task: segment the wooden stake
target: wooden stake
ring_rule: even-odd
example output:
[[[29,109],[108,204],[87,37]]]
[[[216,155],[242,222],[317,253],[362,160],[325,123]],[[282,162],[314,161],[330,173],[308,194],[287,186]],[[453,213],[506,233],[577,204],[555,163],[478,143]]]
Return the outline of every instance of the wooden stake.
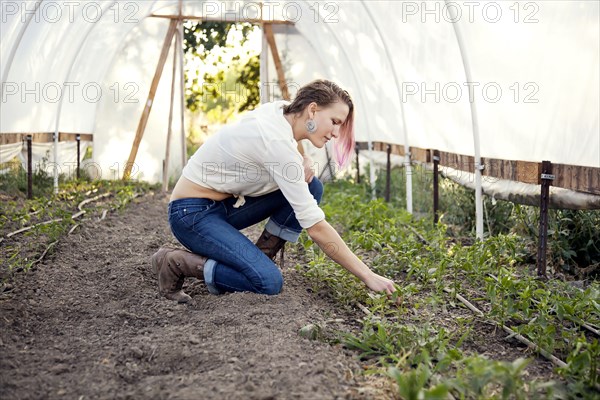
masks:
[[[391,145],[388,144],[387,147],[386,151],[387,155],[386,172],[386,176],[385,197],[385,201],[388,202],[390,201],[391,189]]]
[[[174,101],[175,89],[176,77],[177,57],[178,49],[174,45],[173,50],[172,82],[171,86],[170,106],[168,122],[168,128],[165,151],[165,159],[163,169],[163,182],[162,189],[165,193],[168,189],[170,154],[170,148],[172,133],[172,127],[174,107]],[[175,44],[179,43],[176,37]]]
[[[439,220],[439,164],[440,158],[438,150],[434,150],[433,153],[433,203],[434,223],[435,226]]]
[[[278,80],[283,100],[290,100],[290,97],[281,60],[278,51],[272,28],[271,24],[265,23],[263,26],[265,36],[269,45],[274,62],[278,78]]]
[[[32,181],[32,135],[27,135],[26,139],[27,141],[27,196],[28,200],[33,198]]]
[[[542,161],[542,169],[540,177],[541,185],[540,208],[539,238],[537,260],[537,270],[539,278],[546,278],[546,266],[547,244],[548,221],[549,191],[551,181],[555,178],[552,174],[552,165],[550,161]]]
[[[184,38],[184,34],[183,19],[180,19],[178,25],[177,33],[176,37],[177,41],[177,51],[179,51],[179,55],[180,89],[181,90],[180,97],[180,114],[181,136],[181,167],[184,168],[187,162],[187,146],[185,130],[185,79],[184,66],[185,58],[183,42]],[[179,13],[181,18],[183,10],[183,0],[180,0],[179,5]]]
[[[80,150],[81,140],[81,136],[79,135],[78,134],[76,138],[77,144],[77,163],[76,178],[79,179],[80,179],[80,154],[81,148]]]
[[[285,77],[285,73],[282,64],[278,51],[272,28],[271,23],[264,23],[263,26],[264,33],[271,51],[277,74],[282,97],[285,100],[290,100],[290,96],[288,88]],[[297,142],[297,148],[301,155],[305,155],[304,149],[300,142]]]
[[[544,350],[526,338],[516,332],[510,328],[504,325],[492,320],[493,323],[501,328],[506,332],[519,341],[540,354],[550,361],[554,363],[557,367],[565,367],[567,364],[550,353]],[[446,288],[445,287],[444,291],[451,294],[455,294],[457,299],[463,303],[469,309],[480,317],[484,317],[484,313],[478,309],[471,303],[466,299],[457,293],[453,293],[450,289]]]
[[[144,109],[137,129],[136,134],[128,160],[124,170],[123,180],[127,180],[130,178],[131,172],[148,120],[160,79],[174,34],[177,27],[177,20],[171,20],[170,23],[159,60]]]

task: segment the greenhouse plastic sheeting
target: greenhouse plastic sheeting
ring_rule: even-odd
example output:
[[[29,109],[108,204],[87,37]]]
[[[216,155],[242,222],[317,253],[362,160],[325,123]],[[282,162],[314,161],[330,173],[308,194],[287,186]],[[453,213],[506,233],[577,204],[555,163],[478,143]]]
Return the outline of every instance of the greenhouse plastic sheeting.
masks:
[[[292,21],[295,26],[276,26],[275,35],[291,90],[317,77],[335,80],[352,94],[357,109],[357,140],[381,141],[475,156],[471,100],[476,104],[482,157],[539,162],[543,160],[566,164],[600,167],[599,101],[599,1],[478,1],[474,2],[352,1],[328,2],[296,1],[266,1],[263,16]],[[94,160],[109,168],[126,161],[164,39],[169,20],[148,17],[151,13],[177,14],[178,1],[63,2],[43,0],[28,25],[28,10],[34,10],[36,1],[1,1],[1,74],[4,78],[0,118],[0,133],[54,132],[58,121],[58,132],[94,133]],[[137,160],[143,180],[160,180],[166,138],[172,57],[169,56]],[[183,14],[231,20],[258,17],[258,2],[185,1]],[[180,137],[173,135],[171,162],[174,168],[181,164]],[[464,38],[463,51],[473,76],[467,78],[453,21]],[[266,82],[276,82],[277,76],[271,59]],[[60,90],[69,96],[61,103],[56,99]],[[133,96],[139,103],[125,102]]]
[[[77,161],[77,142],[59,142],[58,147],[61,161],[58,165],[52,162],[52,156],[54,145],[53,143],[36,143],[32,148],[32,165],[34,173],[39,172],[52,176],[54,173],[55,166],[57,166],[59,175],[69,176],[72,177],[76,173]],[[27,166],[27,144],[19,143],[3,145],[0,149],[0,160],[10,160],[16,157],[21,161],[22,165]],[[80,162],[82,161],[88,147],[91,146],[91,142],[82,141],[80,144]],[[88,168],[90,177],[99,178],[99,168]],[[9,169],[4,169],[1,173],[9,173],[14,172]]]

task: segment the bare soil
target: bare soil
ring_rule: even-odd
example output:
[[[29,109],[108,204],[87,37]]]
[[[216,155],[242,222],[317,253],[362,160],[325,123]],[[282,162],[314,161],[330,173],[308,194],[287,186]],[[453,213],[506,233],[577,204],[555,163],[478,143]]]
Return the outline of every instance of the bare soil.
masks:
[[[194,298],[190,304],[182,305],[162,298],[157,291],[156,277],[151,270],[149,258],[162,244],[177,245],[168,227],[166,215],[168,197],[158,194],[149,194],[136,199],[123,211],[108,214],[107,219],[90,218],[72,233],[60,240],[48,257],[29,272],[12,274],[9,284],[0,289],[0,399],[375,399],[397,398],[392,381],[386,378],[363,374],[367,364],[358,360],[356,352],[318,340],[311,340],[299,334],[301,328],[311,324],[327,327],[328,332],[357,330],[362,312],[340,307],[325,293],[312,293],[311,284],[292,267],[300,261],[298,252],[286,252],[284,292],[276,296],[237,293],[218,296],[210,295],[202,282],[189,278],[184,289]],[[480,321],[464,345],[466,352],[479,353],[493,359],[511,361],[519,357],[533,358],[525,373],[529,379],[557,379],[552,365],[494,327]],[[465,308],[447,306],[441,310],[425,308],[406,311],[405,322],[414,324],[432,321],[453,331],[458,326],[458,319],[473,317]],[[258,227],[244,232],[253,240],[260,234]]]
[[[90,220],[59,242],[51,255],[27,273],[17,273],[0,297],[0,398],[5,399],[110,399],[284,399],[389,398],[394,395],[385,380],[365,376],[355,354],[342,348],[301,336],[298,331],[308,324],[342,320],[349,317],[336,314],[336,307],[331,301],[310,292],[309,286],[293,268],[284,269],[285,289],[280,295],[270,296],[242,293],[213,296],[206,291],[202,282],[186,280],[186,291],[194,297],[191,304],[181,305],[158,296],[156,278],[150,268],[149,258],[162,244],[177,244],[169,230],[166,217],[167,197],[160,195],[145,195],[121,212],[110,214],[104,221]],[[256,237],[260,233],[255,230],[246,234]],[[286,265],[294,265],[295,260],[287,260]]]

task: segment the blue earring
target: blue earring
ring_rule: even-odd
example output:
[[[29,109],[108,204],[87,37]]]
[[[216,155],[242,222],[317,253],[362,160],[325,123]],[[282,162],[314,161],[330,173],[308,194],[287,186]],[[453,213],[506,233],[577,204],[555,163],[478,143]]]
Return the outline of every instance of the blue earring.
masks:
[[[307,130],[309,134],[311,134],[315,133],[317,129],[317,125],[315,121],[312,119],[308,119],[310,120],[307,120],[305,125]]]

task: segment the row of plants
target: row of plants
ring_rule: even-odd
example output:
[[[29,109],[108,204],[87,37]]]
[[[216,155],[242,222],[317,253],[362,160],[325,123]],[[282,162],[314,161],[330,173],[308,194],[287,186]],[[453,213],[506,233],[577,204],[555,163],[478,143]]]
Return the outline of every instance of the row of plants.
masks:
[[[100,180],[92,181],[88,179],[70,180],[61,177],[58,193],[53,194],[53,178],[42,171],[36,171],[34,183],[35,193],[43,193],[31,199],[26,199],[15,174],[0,175],[0,183],[2,200],[0,211],[0,267],[0,279],[5,282],[15,271],[26,271],[39,262],[52,251],[55,244],[84,221],[103,218],[107,212],[120,210],[136,197],[156,187],[135,181],[112,181]]]
[[[548,226],[548,264],[553,271],[569,274],[581,279],[598,276],[600,269],[600,225],[600,210],[564,210],[550,209],[549,213]],[[539,231],[539,207],[529,206],[496,199],[483,195],[484,215],[484,236],[514,233],[523,239],[528,250],[529,261],[534,261]],[[448,229],[449,234],[456,237],[473,237],[475,230],[475,192],[449,180],[441,177],[439,185],[439,211],[440,219]],[[432,219],[433,203],[433,172],[416,165],[413,169],[413,206],[415,215]],[[406,169],[394,167],[391,171],[390,203],[400,208],[406,208]],[[375,181],[375,197],[384,197],[386,179],[384,170],[380,170]],[[367,182],[362,185],[364,191],[371,185]]]
[[[386,374],[396,382],[400,396],[405,399],[472,398],[592,398],[599,395],[600,349],[597,332],[600,325],[600,287],[596,281],[583,289],[559,280],[542,281],[536,278],[529,263],[528,239],[512,233],[494,235],[468,246],[448,234],[448,226],[443,223],[433,225],[430,219],[416,219],[394,204],[388,204],[380,199],[370,200],[370,189],[343,180],[328,185],[322,205],[329,221],[340,229],[349,246],[375,271],[392,278],[398,283],[395,298],[368,293],[360,282],[326,257],[306,235],[302,236],[305,263],[296,267],[308,277],[315,290],[325,290],[350,312],[361,308],[366,315],[357,332],[333,332],[328,339],[358,350],[362,358],[372,362],[371,372]],[[473,350],[473,343],[480,342],[485,326],[492,326],[498,336],[504,327],[515,337],[520,336],[532,342],[535,349],[528,357],[505,360],[488,358]],[[526,369],[538,356],[535,352],[550,354],[564,362],[555,367],[555,375],[531,379]],[[467,298],[482,314],[467,313],[459,300]]]

